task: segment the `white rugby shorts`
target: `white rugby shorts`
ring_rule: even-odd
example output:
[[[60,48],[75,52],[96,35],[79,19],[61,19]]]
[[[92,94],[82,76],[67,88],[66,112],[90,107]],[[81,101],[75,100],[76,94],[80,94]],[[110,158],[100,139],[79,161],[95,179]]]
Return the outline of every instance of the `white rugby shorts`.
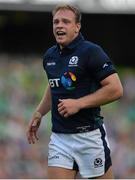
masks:
[[[51,136],[51,139],[49,145],[48,162],[48,166],[60,167],[68,169],[73,169],[77,171],[79,171],[80,175],[84,178],[92,178],[100,176],[104,174],[112,164],[110,154],[110,150],[108,142],[104,125],[99,128],[95,130],[88,132],[72,134],[55,133],[53,132]]]

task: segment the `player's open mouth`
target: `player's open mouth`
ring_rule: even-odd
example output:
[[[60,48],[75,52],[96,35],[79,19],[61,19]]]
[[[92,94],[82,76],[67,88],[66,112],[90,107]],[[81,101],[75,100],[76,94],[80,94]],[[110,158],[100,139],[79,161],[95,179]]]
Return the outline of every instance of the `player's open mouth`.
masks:
[[[62,31],[58,31],[55,33],[59,36],[63,36],[67,34],[66,33]]]

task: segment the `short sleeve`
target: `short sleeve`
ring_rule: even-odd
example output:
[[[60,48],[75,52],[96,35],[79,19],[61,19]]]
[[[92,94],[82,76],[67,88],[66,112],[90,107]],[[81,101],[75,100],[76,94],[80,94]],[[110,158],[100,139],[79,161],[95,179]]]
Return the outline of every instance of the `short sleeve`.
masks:
[[[116,69],[115,69],[114,65],[108,56],[101,47],[96,45],[96,46],[93,47],[89,52],[89,57],[88,64],[87,69],[88,67],[88,72],[92,73],[92,75],[96,80],[100,81],[104,79],[108,76],[114,73],[116,73]]]
[[[48,58],[48,51],[46,51],[43,56],[43,67],[45,71],[46,69],[46,65]]]

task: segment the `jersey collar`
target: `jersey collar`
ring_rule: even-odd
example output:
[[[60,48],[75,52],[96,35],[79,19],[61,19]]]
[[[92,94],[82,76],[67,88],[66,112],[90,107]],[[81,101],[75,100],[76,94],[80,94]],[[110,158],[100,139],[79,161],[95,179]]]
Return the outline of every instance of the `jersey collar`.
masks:
[[[70,44],[63,48],[63,50],[66,49],[72,50],[73,49],[77,46],[79,45],[77,44],[81,42],[85,39],[84,38],[80,32],[79,34]],[[58,45],[57,43],[57,47],[60,49],[59,43]]]

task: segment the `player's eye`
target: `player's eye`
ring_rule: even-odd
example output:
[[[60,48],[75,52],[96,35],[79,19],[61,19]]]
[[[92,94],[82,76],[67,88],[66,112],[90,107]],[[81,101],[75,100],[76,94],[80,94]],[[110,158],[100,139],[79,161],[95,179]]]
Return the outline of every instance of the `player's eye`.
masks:
[[[59,20],[55,20],[54,19],[53,24],[55,24],[55,25],[59,23]]]
[[[67,24],[71,22],[70,21],[66,19],[65,20],[64,18],[63,23]]]

